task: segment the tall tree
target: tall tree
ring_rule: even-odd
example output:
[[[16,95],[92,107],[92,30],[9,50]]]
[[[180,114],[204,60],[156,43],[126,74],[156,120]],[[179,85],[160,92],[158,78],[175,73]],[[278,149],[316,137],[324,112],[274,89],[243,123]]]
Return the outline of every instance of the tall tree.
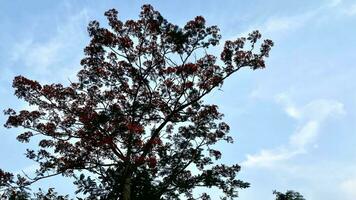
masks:
[[[261,35],[258,31],[233,41],[226,41],[219,61],[217,57],[208,53],[206,48],[218,45],[221,37],[217,26],[207,26],[203,17],[199,16],[188,22],[182,28],[167,21],[150,5],[143,5],[138,20],[119,21],[117,10],[111,9],[105,13],[109,22],[109,28],[102,28],[97,21],[92,21],[87,28],[92,41],[84,50],[86,57],[80,62],[83,67],[77,74],[78,80],[65,87],[60,84],[42,85],[38,82],[21,76],[14,77],[13,86],[17,97],[26,101],[35,109],[16,112],[12,109],[5,110],[5,114],[9,116],[5,128],[20,127],[27,129],[24,133],[19,134],[17,138],[20,142],[28,142],[32,137],[40,136],[37,150],[27,149],[26,157],[37,162],[39,166],[33,178],[19,176],[14,179],[13,175],[4,171],[0,171],[0,187],[6,195],[26,194],[26,187],[37,181],[53,176],[60,175],[77,178],[74,183],[78,188],[77,192],[87,195],[86,199],[180,199],[184,196],[188,199],[210,199],[209,195],[205,193],[195,197],[193,191],[197,187],[215,187],[221,190],[225,198],[237,197],[237,189],[249,187],[248,183],[238,180],[236,176],[240,169],[239,165],[214,164],[214,160],[220,159],[222,154],[213,145],[220,141],[233,142],[232,138],[228,136],[229,126],[222,121],[223,114],[219,113],[217,105],[206,105],[202,99],[214,89],[222,86],[223,81],[242,68],[260,69],[265,67],[264,58],[268,56],[273,43],[270,39],[259,42]],[[59,200],[67,197],[57,196]],[[50,195],[56,196],[51,189]]]

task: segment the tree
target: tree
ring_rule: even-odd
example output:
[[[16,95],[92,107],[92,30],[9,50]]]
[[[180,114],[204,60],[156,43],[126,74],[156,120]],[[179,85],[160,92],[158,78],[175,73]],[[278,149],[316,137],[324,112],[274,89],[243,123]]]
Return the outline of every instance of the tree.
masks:
[[[214,160],[220,159],[222,154],[213,145],[220,141],[233,142],[232,138],[228,136],[229,126],[221,120],[223,116],[216,105],[204,104],[203,98],[214,89],[222,86],[223,81],[242,68],[247,67],[254,69],[265,68],[264,58],[268,56],[273,43],[270,39],[259,43],[261,35],[257,30],[247,36],[233,41],[226,41],[219,62],[217,57],[206,52],[209,47],[218,45],[221,37],[217,26],[207,26],[203,17],[199,16],[189,22],[182,28],[167,21],[150,5],[143,5],[138,20],[119,21],[117,10],[112,9],[105,12],[110,28],[102,28],[96,20],[89,23],[88,30],[91,40],[85,51],[85,58],[81,60],[82,69],[77,73],[78,80],[65,87],[60,84],[45,84],[20,76],[14,77],[13,86],[17,97],[24,100],[34,107],[33,111],[23,110],[17,112],[12,109],[5,110],[5,114],[9,116],[5,128],[21,127],[27,130],[16,137],[21,142],[28,142],[35,136],[40,138],[38,150],[28,149],[25,155],[39,164],[34,177],[19,176],[15,178],[11,173],[0,171],[0,187],[5,195],[28,196],[27,187],[39,180],[58,175],[74,177],[78,192],[87,195],[87,199],[180,199],[184,196],[188,199],[209,199],[209,195],[205,193],[198,197],[193,197],[193,190],[197,187],[215,187],[221,190],[226,198],[237,197],[237,189],[249,187],[248,183],[238,180],[236,176],[240,169],[239,165],[214,164]],[[49,199],[65,199],[65,196],[58,196],[51,190]],[[260,45],[260,49],[255,51],[256,45]],[[42,197],[49,195],[41,193]]]
[[[288,190],[285,194],[280,192],[275,191],[272,193],[276,195],[276,200],[305,200],[305,198],[298,192],[296,192],[292,190]]]

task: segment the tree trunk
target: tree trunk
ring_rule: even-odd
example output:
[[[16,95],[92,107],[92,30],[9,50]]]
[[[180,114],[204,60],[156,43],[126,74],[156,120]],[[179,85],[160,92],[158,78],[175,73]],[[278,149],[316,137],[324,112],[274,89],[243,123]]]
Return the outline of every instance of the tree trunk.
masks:
[[[122,200],[131,200],[131,177],[129,176],[125,178],[124,183],[122,196]]]

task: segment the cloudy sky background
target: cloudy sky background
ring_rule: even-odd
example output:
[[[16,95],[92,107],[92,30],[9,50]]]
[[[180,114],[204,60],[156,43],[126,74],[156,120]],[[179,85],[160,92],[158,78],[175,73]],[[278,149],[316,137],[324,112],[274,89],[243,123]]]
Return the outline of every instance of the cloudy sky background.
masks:
[[[308,199],[337,199],[354,200],[356,196],[356,85],[355,77],[356,73],[356,2],[351,0],[295,0],[287,1],[281,0],[223,1],[203,0],[191,2],[186,0],[174,1],[99,1],[54,1],[40,1],[0,0],[0,110],[10,107],[19,109],[26,107],[25,103],[15,98],[11,86],[13,77],[20,74],[43,83],[59,82],[66,84],[75,79],[76,72],[80,67],[79,62],[83,55],[83,49],[88,42],[86,26],[90,20],[96,19],[106,24],[103,14],[107,9],[117,8],[121,19],[137,19],[141,4],[150,3],[165,17],[171,22],[181,25],[198,15],[204,16],[209,25],[219,25],[224,40],[236,38],[256,29],[260,30],[265,38],[271,38],[275,43],[266,69],[257,71],[243,70],[227,80],[221,91],[216,91],[206,100],[219,106],[231,128],[235,143],[231,145],[221,145],[223,156],[222,162],[242,164],[241,179],[251,183],[251,187],[240,192],[240,199],[250,200],[273,199],[272,190],[284,191],[291,189],[299,191]],[[14,172],[30,171],[34,168],[33,163],[24,159],[23,151],[29,147],[15,141],[15,134],[19,130],[9,130],[0,127],[0,167]],[[52,186],[64,193],[72,191],[70,186],[62,179],[52,179],[38,184],[36,186]],[[4,123],[6,119],[1,114],[0,123]],[[210,51],[218,53],[219,48]]]

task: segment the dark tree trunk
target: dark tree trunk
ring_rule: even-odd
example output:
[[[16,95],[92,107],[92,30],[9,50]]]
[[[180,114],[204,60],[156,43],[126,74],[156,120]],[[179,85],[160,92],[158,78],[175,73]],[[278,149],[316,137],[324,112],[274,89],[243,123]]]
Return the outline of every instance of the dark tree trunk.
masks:
[[[122,200],[131,200],[131,177],[129,176],[125,178],[123,187]]]

